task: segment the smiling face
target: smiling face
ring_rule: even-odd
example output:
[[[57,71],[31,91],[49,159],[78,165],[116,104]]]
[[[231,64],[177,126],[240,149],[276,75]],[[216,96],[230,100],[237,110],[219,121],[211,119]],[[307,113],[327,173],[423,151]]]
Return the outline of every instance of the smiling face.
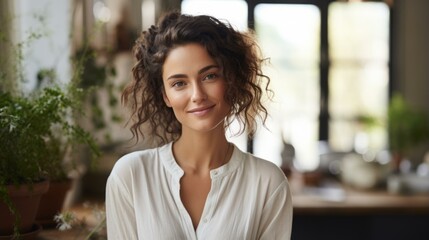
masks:
[[[204,132],[208,132],[219,127],[223,127],[223,122],[231,107],[224,101],[224,96],[226,84],[222,74],[221,66],[211,57],[202,45],[194,43],[190,43],[175,48],[170,52],[165,61],[163,67],[164,100],[167,105],[172,108],[177,119],[182,125],[182,132],[188,130]]]

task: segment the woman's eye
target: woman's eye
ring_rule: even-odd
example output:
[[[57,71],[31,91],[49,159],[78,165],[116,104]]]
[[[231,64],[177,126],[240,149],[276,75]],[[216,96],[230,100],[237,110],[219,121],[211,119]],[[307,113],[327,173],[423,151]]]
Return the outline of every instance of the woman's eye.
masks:
[[[172,85],[172,87],[179,88],[184,86],[185,84],[185,83],[181,81],[176,81],[178,82],[174,82]]]
[[[217,77],[217,74],[213,73],[209,74],[204,78],[204,80],[208,80],[213,79]]]

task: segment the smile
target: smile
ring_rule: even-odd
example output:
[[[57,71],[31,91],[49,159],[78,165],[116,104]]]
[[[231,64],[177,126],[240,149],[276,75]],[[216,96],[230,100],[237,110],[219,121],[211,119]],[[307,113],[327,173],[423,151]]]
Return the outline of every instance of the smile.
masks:
[[[212,108],[214,108],[215,105],[212,105],[212,106],[197,108],[189,110],[188,113],[191,113],[198,116],[202,116],[209,112]]]

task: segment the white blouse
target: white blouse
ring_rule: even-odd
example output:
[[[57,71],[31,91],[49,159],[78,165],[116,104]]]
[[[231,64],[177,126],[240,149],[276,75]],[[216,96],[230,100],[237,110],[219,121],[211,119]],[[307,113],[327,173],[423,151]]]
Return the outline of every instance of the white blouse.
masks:
[[[211,188],[206,200],[201,219],[195,231],[193,226],[192,221],[180,198],[180,180],[184,172],[175,161],[172,151],[172,142],[158,148],[134,152],[123,156],[115,165],[107,181],[106,192],[107,231],[109,240],[157,239],[178,239],[182,240],[211,239],[221,240],[258,239],[290,239],[292,223],[292,199],[287,179],[279,167],[272,163],[243,152],[235,146],[231,159],[228,163],[216,169],[210,170],[211,180]]]

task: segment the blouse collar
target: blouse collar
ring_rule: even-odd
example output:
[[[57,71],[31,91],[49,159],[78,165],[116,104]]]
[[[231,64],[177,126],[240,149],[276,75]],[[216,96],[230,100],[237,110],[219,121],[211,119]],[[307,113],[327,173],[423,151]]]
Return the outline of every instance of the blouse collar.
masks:
[[[183,169],[180,167],[174,157],[173,150],[173,142],[169,142],[169,143],[161,147],[160,148],[160,158],[163,163],[165,168],[170,172],[175,180],[179,182],[184,173]],[[229,174],[239,167],[239,165],[242,161],[244,157],[244,154],[235,144],[231,143],[233,147],[233,152],[229,161],[225,164],[217,168],[210,171],[210,175],[212,180],[221,178]]]

